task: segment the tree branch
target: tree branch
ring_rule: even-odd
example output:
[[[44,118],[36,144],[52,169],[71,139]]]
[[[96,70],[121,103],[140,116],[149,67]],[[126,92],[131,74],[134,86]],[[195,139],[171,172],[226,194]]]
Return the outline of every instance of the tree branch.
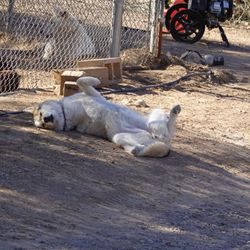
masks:
[[[101,92],[101,94],[106,95],[106,94],[119,93],[137,92],[138,91],[145,90],[153,88],[164,88],[164,90],[169,90],[175,87],[182,81],[188,80],[190,78],[196,76],[205,76],[209,77],[211,74],[211,72],[194,72],[196,73],[191,73],[181,77],[178,79],[177,80],[166,83],[156,84],[150,85],[134,88],[124,88],[112,90],[104,91]]]

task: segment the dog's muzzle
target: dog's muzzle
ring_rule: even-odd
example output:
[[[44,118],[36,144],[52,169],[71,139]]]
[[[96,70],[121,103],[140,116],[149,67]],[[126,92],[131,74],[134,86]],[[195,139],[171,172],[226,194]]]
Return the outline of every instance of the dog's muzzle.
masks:
[[[49,115],[51,116],[45,117],[43,118],[44,122],[44,123],[48,123],[49,122],[53,123],[54,119],[53,115]]]

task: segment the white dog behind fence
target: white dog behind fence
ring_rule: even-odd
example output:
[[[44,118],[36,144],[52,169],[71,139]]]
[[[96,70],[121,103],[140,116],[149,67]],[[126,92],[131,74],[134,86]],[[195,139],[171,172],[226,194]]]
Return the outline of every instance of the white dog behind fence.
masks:
[[[49,37],[49,41],[47,42],[45,46],[43,55],[43,59],[47,60],[50,59],[55,59],[60,60],[60,58],[70,60],[77,59],[84,55],[85,56],[91,56],[95,55],[96,50],[94,45],[86,30],[80,22],[72,15],[68,11],[62,10],[58,7],[53,7],[53,16],[52,21],[49,28],[47,32]]]
[[[66,97],[58,101],[51,100],[43,102],[35,108],[33,114],[35,127],[61,131],[65,130],[67,131],[75,129],[80,132],[104,138],[109,140],[124,148],[127,152],[137,156],[141,156],[162,157],[167,155],[170,149],[172,139],[174,135],[176,124],[176,119],[181,110],[179,105],[174,106],[171,110],[169,116],[162,110],[158,109],[152,111],[149,118],[127,107],[112,103],[107,100],[97,91],[92,87],[97,85],[101,82],[97,79],[92,77],[82,77],[78,79],[77,84],[82,92],[71,96]]]

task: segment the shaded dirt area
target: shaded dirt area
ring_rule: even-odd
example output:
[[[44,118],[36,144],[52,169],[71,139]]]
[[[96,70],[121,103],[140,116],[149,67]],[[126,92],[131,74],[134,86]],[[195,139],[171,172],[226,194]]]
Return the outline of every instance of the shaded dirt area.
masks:
[[[132,93],[107,95],[112,101],[125,104],[142,112],[146,112],[155,107],[161,107],[167,111],[173,104],[180,103],[183,108],[178,121],[176,134],[169,157],[158,159],[132,157],[119,148],[107,141],[73,132],[59,133],[51,131],[38,130],[33,126],[31,114],[29,112],[16,115],[0,116],[0,150],[1,154],[0,189],[0,249],[152,249],[250,249],[249,191],[250,141],[250,116],[249,47],[244,38],[239,45],[233,29],[227,33],[233,44],[229,49],[220,45],[216,35],[206,34],[205,39],[189,48],[202,52],[221,53],[225,56],[226,65],[222,68],[230,71],[238,80],[237,84],[215,85],[199,77],[180,83],[176,88],[169,91],[162,89],[153,89]],[[167,70],[124,72],[124,84],[136,86],[172,81],[180,76],[181,68],[168,66]],[[50,98],[58,98],[50,92],[36,92],[24,92],[0,97],[0,109],[14,111],[23,109]],[[182,54],[188,46],[174,42],[168,34],[164,38],[164,50],[176,55]],[[136,107],[141,98],[149,107]]]

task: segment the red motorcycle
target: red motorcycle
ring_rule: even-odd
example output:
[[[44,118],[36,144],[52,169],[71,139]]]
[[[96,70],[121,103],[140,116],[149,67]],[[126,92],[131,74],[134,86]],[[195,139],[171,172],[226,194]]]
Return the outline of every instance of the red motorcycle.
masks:
[[[219,22],[223,22],[231,18],[233,13],[233,0],[175,0],[171,7],[167,11],[165,17],[165,26],[170,32],[173,38],[178,41],[189,43],[195,43],[201,39],[205,31],[205,27],[209,28],[207,29],[219,28],[222,39],[228,47],[229,45],[228,40],[222,27]]]

